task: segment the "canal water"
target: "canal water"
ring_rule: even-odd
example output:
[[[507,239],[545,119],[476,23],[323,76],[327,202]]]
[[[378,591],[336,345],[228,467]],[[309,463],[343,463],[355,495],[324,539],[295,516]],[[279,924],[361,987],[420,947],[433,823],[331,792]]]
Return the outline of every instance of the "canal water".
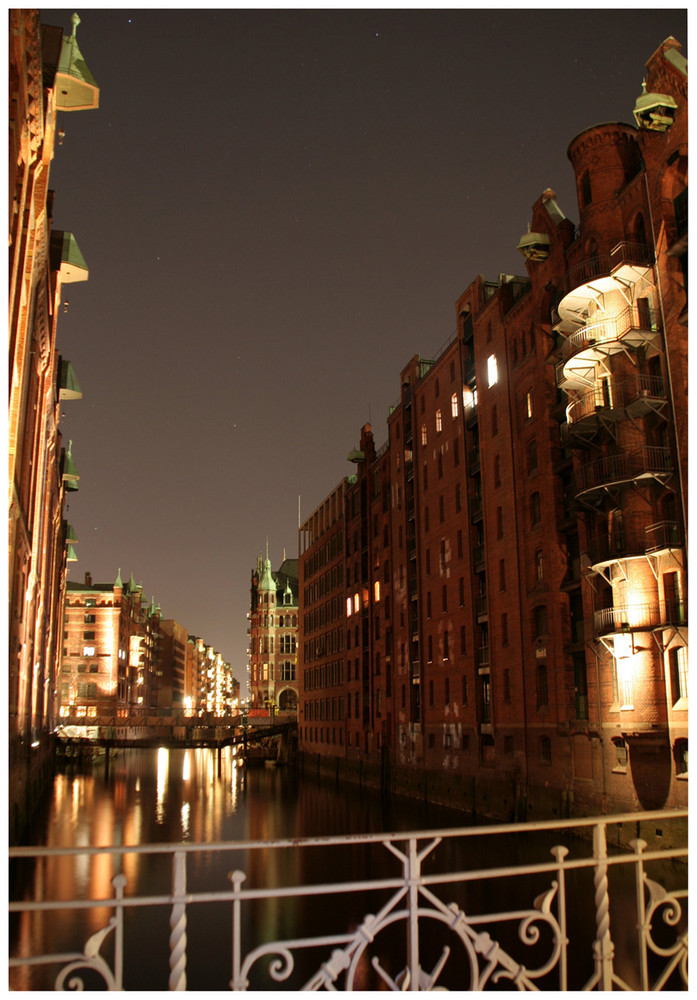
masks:
[[[52,795],[33,832],[32,843],[51,847],[100,846],[190,842],[199,844],[441,829],[474,825],[473,818],[462,812],[304,775],[282,767],[243,768],[232,747],[217,753],[211,750],[122,750],[88,764],[65,764],[55,778]],[[189,858],[188,889],[193,892],[229,890],[228,871],[237,867],[253,876],[260,863],[274,873],[270,885],[305,885],[309,883],[394,876],[400,867],[382,845],[350,845],[331,851],[314,849],[311,857],[300,852],[264,852],[263,858],[207,852]],[[14,865],[11,874],[11,898],[36,899],[110,898],[112,877],[121,869],[128,879],[127,895],[169,893],[170,861],[164,857],[127,855],[122,862],[105,855],[92,859],[51,859]],[[275,940],[325,933],[339,921],[344,929],[358,926],[367,912],[375,912],[381,901],[351,898],[294,897],[251,904],[243,933],[243,954],[260,939]],[[204,903],[188,907],[187,985],[189,990],[228,989],[231,975],[231,905]],[[124,989],[167,990],[169,951],[169,906],[126,911]],[[10,924],[10,953],[23,955],[80,950],[86,939],[109,921],[110,910],[13,915]],[[547,860],[560,834],[533,834],[523,830],[494,857],[492,845],[478,837],[474,843],[444,841],[436,850],[440,871]],[[587,877],[570,883],[569,891],[579,895],[572,908],[579,921],[571,963],[582,982],[592,974],[593,888]],[[52,989],[56,967],[12,969],[9,985],[20,990]],[[470,913],[491,910],[492,885],[470,884],[449,894]],[[522,882],[495,887],[501,909],[530,905],[538,891]],[[297,964],[296,978],[284,986],[296,990],[328,956]],[[267,969],[259,965],[250,978],[250,988],[257,990],[285,988],[270,981]],[[422,943],[422,953],[436,961],[442,946],[442,928],[439,935]],[[630,940],[626,971],[632,979],[633,948]],[[623,890],[628,906],[635,893],[629,881]],[[619,939],[628,932],[620,910]],[[404,931],[394,942],[395,953],[403,948]],[[379,984],[366,978],[364,988],[378,988]],[[85,989],[102,987],[85,979]],[[462,982],[452,981],[449,988],[463,988]],[[405,963],[396,956],[396,973]]]

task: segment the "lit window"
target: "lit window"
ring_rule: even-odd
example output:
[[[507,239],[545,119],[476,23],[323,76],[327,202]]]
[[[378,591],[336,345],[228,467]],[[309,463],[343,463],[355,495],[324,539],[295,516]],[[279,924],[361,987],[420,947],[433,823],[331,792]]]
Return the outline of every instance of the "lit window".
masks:
[[[451,397],[451,414],[454,418],[458,416],[458,402],[457,393],[453,393]]]
[[[426,425],[422,425],[421,432],[421,443],[424,447],[427,443],[427,432]]]
[[[489,387],[490,387],[496,384],[498,380],[497,363],[496,356],[492,354],[489,357],[487,361],[488,383]]]
[[[359,594],[355,592],[354,597],[354,610],[357,614],[358,613],[360,609],[360,601]]]
[[[349,596],[346,600],[346,612],[348,618],[352,615],[352,601],[350,597]]]
[[[95,655],[95,646],[84,646],[83,649],[83,656],[90,657]]]
[[[688,681],[687,648],[682,646],[669,649],[669,654],[670,673],[673,705],[675,705],[682,699],[687,699],[688,695]]]
[[[439,434],[442,430],[442,413],[439,408],[436,412],[436,429]]]
[[[374,584],[374,598],[375,602],[380,602],[380,581],[376,580]]]
[[[533,391],[531,388],[526,395],[526,415],[528,419],[532,418],[534,414]]]

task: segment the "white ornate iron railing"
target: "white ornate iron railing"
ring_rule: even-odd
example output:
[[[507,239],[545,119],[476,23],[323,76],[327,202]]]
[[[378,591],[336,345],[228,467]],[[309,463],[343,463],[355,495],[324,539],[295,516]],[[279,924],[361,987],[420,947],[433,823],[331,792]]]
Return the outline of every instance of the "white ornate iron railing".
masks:
[[[91,909],[112,913],[84,944],[72,950],[50,954],[15,953],[10,956],[10,976],[29,967],[54,966],[54,989],[84,989],[87,973],[97,973],[108,990],[141,989],[126,946],[128,921],[147,908],[149,934],[155,935],[155,920],[169,913],[169,969],[162,968],[158,989],[187,989],[188,925],[195,923],[197,907],[213,903],[227,912],[231,938],[221,918],[216,943],[211,922],[205,959],[221,952],[221,936],[232,943],[227,958],[229,978],[217,988],[304,990],[403,990],[516,988],[522,990],[687,989],[687,845],[652,851],[640,836],[619,847],[622,828],[662,835],[674,820],[685,832],[687,811],[666,811],[555,822],[448,829],[428,832],[207,844],[153,844],[141,846],[10,849],[10,859],[31,859],[37,865],[108,856],[126,869],[128,856],[169,856],[171,879],[165,892],[146,896],[128,895],[128,877],[120,871],[110,880],[114,891],[108,899],[40,899],[10,902],[10,914],[33,915]],[[386,852],[396,874],[372,879],[367,871],[348,871],[331,884],[312,880],[314,852],[337,851],[336,874],[342,874],[342,853],[358,847]],[[277,911],[303,897],[309,902],[328,897],[319,928],[293,927],[294,933],[266,941],[265,904]],[[227,856],[233,865],[242,851],[248,870],[230,870],[228,888],[197,890],[189,873],[189,863],[203,852]],[[286,884],[281,876],[285,852],[306,854],[303,884]],[[514,862],[521,836],[540,839],[540,859],[522,864]],[[474,868],[463,862],[475,855],[474,838],[487,846]],[[616,948],[613,929],[623,944]]]

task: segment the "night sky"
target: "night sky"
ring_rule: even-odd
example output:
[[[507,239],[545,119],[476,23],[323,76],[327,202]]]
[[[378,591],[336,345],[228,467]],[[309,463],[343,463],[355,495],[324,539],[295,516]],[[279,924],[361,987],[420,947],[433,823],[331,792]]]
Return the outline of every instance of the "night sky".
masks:
[[[297,553],[298,500],[303,521],[353,468],[346,459],[369,420],[378,446],[385,442],[388,407],[399,398],[399,371],[415,353],[434,358],[455,332],[455,302],[474,277],[527,272],[517,247],[538,196],[551,186],[565,215],[578,221],[572,170],[565,151],[578,132],[604,121],[632,122],[647,59],[672,34],[688,56],[685,9],[618,9],[522,10],[79,10],[78,43],[100,90],[100,110],[60,115],[65,138],[53,162],[54,228],[73,231],[90,270],[89,282],[64,286],[68,310],[58,318],[58,347],[74,366],[84,399],[63,405],[61,428],[80,473],[80,491],[70,496],[67,516],[80,538],[69,579],[109,582],[132,575],[163,611],[220,651],[238,679],[245,681],[250,572],[268,542],[273,568]],[[71,10],[42,9],[42,21],[71,30]]]

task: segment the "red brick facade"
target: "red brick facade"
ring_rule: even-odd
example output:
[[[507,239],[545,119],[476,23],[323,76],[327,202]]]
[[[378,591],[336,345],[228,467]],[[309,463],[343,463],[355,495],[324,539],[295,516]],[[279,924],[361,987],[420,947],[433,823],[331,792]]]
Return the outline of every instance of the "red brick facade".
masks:
[[[457,301],[457,335],[434,361],[415,356],[401,372],[401,399],[388,418],[388,442],[377,452],[369,425],[349,458],[357,469],[300,528],[301,643],[300,748],[350,772],[502,816],[533,816],[683,805],[687,795],[687,591],[685,555],[687,447],[686,215],[686,68],[677,44],[669,39],[647,63],[646,93],[671,96],[677,108],[655,128],[614,123],[591,127],[572,140],[568,152],[577,180],[579,226],[567,220],[549,189],[533,205],[530,232],[520,240],[528,274],[473,281]]]

